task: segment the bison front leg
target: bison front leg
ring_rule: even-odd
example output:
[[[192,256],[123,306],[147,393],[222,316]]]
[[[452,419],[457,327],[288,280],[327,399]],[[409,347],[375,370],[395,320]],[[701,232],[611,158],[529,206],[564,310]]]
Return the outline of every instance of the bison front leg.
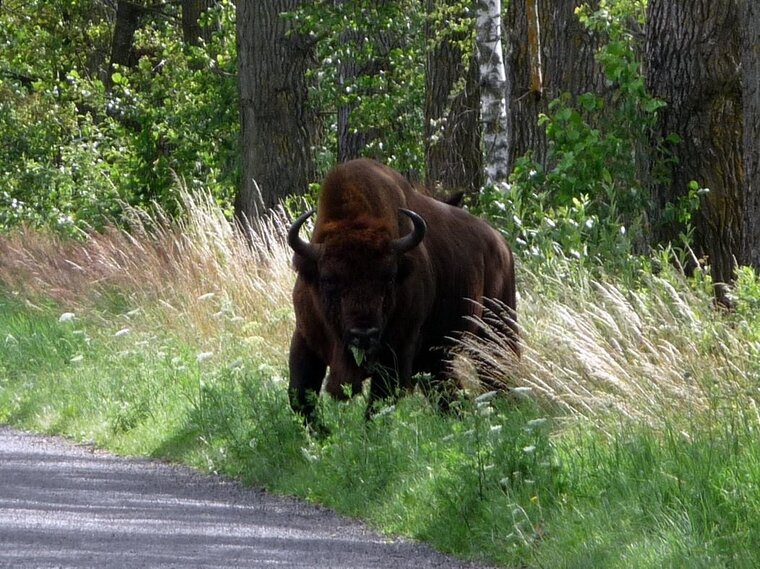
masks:
[[[326,364],[321,357],[309,347],[301,334],[297,330],[292,337],[289,358],[290,381],[289,386],[289,396],[290,404],[294,412],[302,415],[307,425],[315,429],[320,430],[316,413],[316,403],[326,371]]]
[[[381,363],[373,365],[368,399],[365,417],[370,420],[378,408],[378,402],[385,401],[391,404],[395,402],[402,393],[412,391],[412,363],[411,356],[407,354],[395,354]]]

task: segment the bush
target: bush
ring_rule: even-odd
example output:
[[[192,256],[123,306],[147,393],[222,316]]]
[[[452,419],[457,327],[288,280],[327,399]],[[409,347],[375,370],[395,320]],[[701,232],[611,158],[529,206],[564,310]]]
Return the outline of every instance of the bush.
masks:
[[[534,258],[545,259],[562,256],[596,260],[603,257],[608,266],[626,262],[631,253],[643,250],[647,228],[648,184],[649,170],[644,167],[656,152],[649,138],[658,111],[664,104],[647,93],[633,35],[625,26],[632,8],[621,3],[601,2],[598,10],[593,12],[587,7],[578,10],[580,19],[592,31],[607,38],[596,56],[613,91],[607,95],[616,105],[607,106],[603,97],[594,93],[585,93],[574,99],[567,92],[549,104],[549,113],[540,117],[549,143],[546,169],[528,154],[517,160],[507,192],[486,187],[481,198],[480,211],[516,242],[518,250]]]

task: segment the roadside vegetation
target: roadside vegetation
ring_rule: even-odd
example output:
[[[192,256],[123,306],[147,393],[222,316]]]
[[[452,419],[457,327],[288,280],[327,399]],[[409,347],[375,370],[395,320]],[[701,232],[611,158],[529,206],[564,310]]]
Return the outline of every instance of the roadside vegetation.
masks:
[[[235,2],[148,2],[36,1],[0,4],[0,364],[0,423],[64,436],[122,453],[178,461],[335,508],[386,532],[424,540],[455,555],[514,568],[757,568],[760,564],[760,275],[740,265],[726,286],[712,281],[710,263],[719,263],[703,228],[715,212],[733,212],[721,190],[725,173],[741,172],[733,145],[711,174],[686,172],[669,195],[675,164],[708,164],[700,154],[682,159],[683,142],[663,118],[673,108],[650,93],[643,63],[655,42],[646,40],[647,1],[603,0],[568,13],[566,3],[540,3],[546,78],[527,56],[533,96],[516,93],[509,104],[531,103],[512,125],[527,133],[525,152],[516,159],[508,181],[480,188],[484,156],[466,164],[471,144],[482,155],[478,100],[467,101],[476,18],[469,2],[303,2],[286,17],[295,32],[315,40],[303,86],[318,117],[313,144],[275,144],[272,133],[259,136],[272,151],[308,150],[311,192],[346,144],[418,178],[435,173],[426,156],[437,147],[450,160],[429,185],[457,190],[462,182],[443,174],[464,171],[467,207],[502,232],[516,252],[523,357],[515,362],[498,332],[462,341],[453,369],[467,389],[447,416],[418,393],[364,421],[365,401],[319,402],[332,435],[314,439],[287,405],[287,356],[293,325],[291,252],[284,241],[290,218],[312,205],[313,197],[282,196],[285,203],[243,235],[232,227],[243,179],[263,180],[242,167],[252,148],[241,144],[241,100]],[[593,68],[561,53],[555,26],[593,44],[596,91],[578,92],[561,82]],[[453,75],[441,98],[451,113],[425,103],[428,80],[448,77],[428,67],[439,57]],[[137,10],[131,49],[115,51],[117,5]],[[183,11],[201,3],[209,9],[195,18],[199,31],[183,31]],[[717,125],[735,139],[734,122],[682,114],[691,121]],[[728,81],[708,90],[728,102],[740,89]],[[532,20],[515,12],[528,4],[502,3],[517,27]],[[346,30],[377,32],[360,51]],[[264,192],[304,191],[277,178]],[[482,393],[479,377],[504,385],[502,393]],[[537,35],[510,33],[511,51]],[[378,72],[345,77],[354,61]],[[731,24],[730,11],[714,7],[714,17]],[[268,160],[259,162],[296,167],[296,159]],[[737,256],[717,233],[723,256]],[[241,4],[275,10],[276,2]],[[685,101],[704,96],[690,92],[674,97]],[[706,108],[748,108],[735,102]],[[667,64],[657,51],[649,60]]]
[[[132,211],[130,229],[110,229],[73,242],[35,231],[16,231],[0,240],[0,422],[91,442],[119,453],[173,459],[327,505],[363,519],[383,531],[404,534],[460,556],[512,566],[551,567],[755,567],[760,556],[756,536],[760,534],[760,452],[755,442],[760,424],[760,320],[757,315],[760,280],[744,269],[735,288],[736,311],[714,309],[708,277],[686,279],[663,257],[619,277],[557,256],[543,262],[523,261],[519,267],[520,317],[526,353],[519,363],[509,360],[498,338],[465,341],[456,369],[471,387],[457,414],[442,416],[422,396],[407,397],[365,425],[362,401],[322,403],[333,434],[319,441],[308,434],[287,406],[286,357],[293,318],[289,296],[293,281],[283,211],[252,231],[251,245],[227,223],[219,206],[185,193],[186,215],[181,222]],[[507,394],[479,394],[474,378],[476,370],[506,384]]]

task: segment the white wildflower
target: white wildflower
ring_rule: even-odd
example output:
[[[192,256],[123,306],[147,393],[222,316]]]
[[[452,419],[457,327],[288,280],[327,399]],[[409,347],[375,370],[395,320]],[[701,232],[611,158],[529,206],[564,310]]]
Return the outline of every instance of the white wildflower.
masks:
[[[319,457],[308,449],[302,446],[301,451],[301,452],[305,459],[309,462],[313,462],[317,461]]]
[[[478,406],[478,412],[480,416],[486,417],[491,415],[496,411],[489,405]]]
[[[499,393],[495,391],[490,391],[482,394],[475,398],[475,404],[479,404],[487,402],[493,399]]]
[[[527,422],[527,426],[529,429],[533,429],[537,427],[539,427],[543,425],[547,422],[547,418],[536,418],[538,419],[534,419]]]
[[[210,352],[202,352],[198,353],[196,357],[196,361],[199,363],[203,362],[209,359],[213,356],[213,352],[208,351]]]
[[[395,405],[390,405],[385,407],[375,414],[375,418],[378,418],[383,416],[388,415],[395,411],[396,408]]]

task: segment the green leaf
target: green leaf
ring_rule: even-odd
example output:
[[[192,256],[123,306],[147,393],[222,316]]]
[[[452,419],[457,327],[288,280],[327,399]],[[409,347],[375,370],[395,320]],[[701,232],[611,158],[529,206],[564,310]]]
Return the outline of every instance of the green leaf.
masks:
[[[352,345],[350,349],[352,353],[357,366],[361,367],[365,358],[365,351],[362,349]]]

